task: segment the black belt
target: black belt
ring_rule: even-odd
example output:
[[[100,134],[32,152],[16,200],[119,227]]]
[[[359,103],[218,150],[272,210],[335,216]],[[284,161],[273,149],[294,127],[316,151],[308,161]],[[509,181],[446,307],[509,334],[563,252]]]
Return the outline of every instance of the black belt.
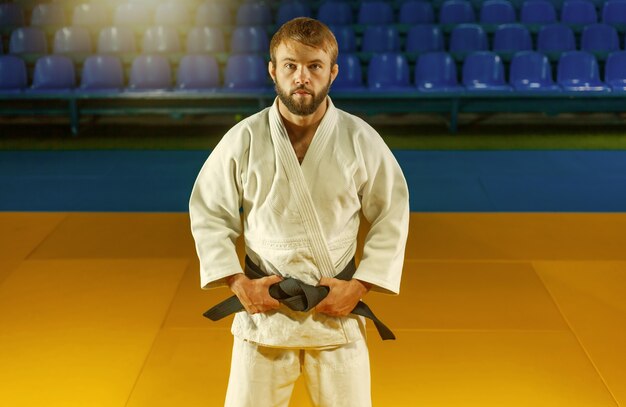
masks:
[[[269,291],[271,297],[284,304],[292,310],[305,312],[311,310],[329,294],[329,288],[325,286],[313,286],[293,278],[287,278],[270,286]],[[214,322],[234,313],[245,309],[236,295],[223,301],[202,314]],[[391,330],[380,321],[365,303],[359,301],[350,313],[365,317],[373,321],[382,340],[396,339]],[[244,273],[247,277],[253,279],[258,279],[268,276],[246,256]],[[335,278],[347,281],[352,278],[356,270],[354,258]]]

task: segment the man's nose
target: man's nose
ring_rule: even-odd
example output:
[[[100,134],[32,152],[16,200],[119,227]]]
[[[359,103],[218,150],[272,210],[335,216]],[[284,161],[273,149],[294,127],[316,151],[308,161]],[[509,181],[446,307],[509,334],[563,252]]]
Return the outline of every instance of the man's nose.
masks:
[[[296,84],[300,85],[301,84],[308,84],[310,78],[308,70],[306,67],[301,67],[296,71],[295,80]]]

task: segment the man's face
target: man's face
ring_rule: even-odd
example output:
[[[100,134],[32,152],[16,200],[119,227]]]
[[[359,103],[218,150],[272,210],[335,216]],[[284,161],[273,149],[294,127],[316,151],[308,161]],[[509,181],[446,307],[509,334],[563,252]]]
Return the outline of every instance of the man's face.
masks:
[[[284,41],[277,48],[275,54],[276,66],[269,62],[269,71],[275,83],[275,89],[280,100],[292,114],[300,116],[312,115],[325,100],[331,84],[338,72],[338,65],[331,66],[330,56],[321,49],[313,48],[294,41]]]

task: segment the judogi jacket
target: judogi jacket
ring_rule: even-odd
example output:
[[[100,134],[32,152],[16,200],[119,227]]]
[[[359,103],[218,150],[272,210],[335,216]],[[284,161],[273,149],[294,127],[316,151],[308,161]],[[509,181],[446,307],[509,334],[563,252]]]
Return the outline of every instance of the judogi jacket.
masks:
[[[235,125],[221,140],[205,162],[195,182],[190,200],[191,227],[200,261],[201,288],[206,289],[223,286],[227,277],[243,272],[234,247],[239,234],[244,234],[246,254],[267,273],[296,278],[314,286],[322,276],[317,266],[284,170],[279,160],[274,140],[281,135],[271,134],[270,121],[283,126],[276,99],[273,105]],[[313,138],[300,167],[319,219],[337,273],[343,269],[355,254],[361,212],[371,226],[365,240],[363,255],[353,278],[373,284],[372,290],[395,294],[399,292],[409,218],[408,188],[400,167],[389,149],[376,131],[361,119],[336,108],[328,97],[328,108]],[[244,311],[235,314],[231,331],[237,337],[267,346],[288,347],[328,347],[347,343],[365,337],[365,323],[363,318],[352,315],[345,317],[333,317],[313,311],[299,313],[281,305],[280,309],[251,315]]]

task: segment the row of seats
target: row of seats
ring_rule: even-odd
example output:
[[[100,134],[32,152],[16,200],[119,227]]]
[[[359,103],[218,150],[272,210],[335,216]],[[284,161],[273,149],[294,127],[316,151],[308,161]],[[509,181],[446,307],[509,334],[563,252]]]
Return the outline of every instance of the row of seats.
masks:
[[[362,37],[361,43],[357,47],[357,37],[351,26],[330,26],[338,41],[340,52],[397,52],[418,53],[447,50],[459,54],[490,49],[497,52],[510,53],[518,51],[535,49],[541,52],[556,54],[577,49],[597,53],[606,53],[621,49],[620,36],[614,27],[603,23],[590,24],[583,27],[579,36],[569,27],[561,23],[543,25],[535,35],[525,26],[519,23],[501,24],[495,28],[491,37],[482,25],[471,23],[464,23],[454,27],[448,36],[439,25],[421,24],[410,27],[404,40],[394,26],[372,26],[367,28]]]
[[[53,53],[92,53],[95,49],[99,53],[134,53],[141,50],[145,53],[161,52],[166,53],[175,53],[183,51],[183,41],[184,48],[188,53],[217,52],[223,52],[227,51],[225,36],[222,30],[218,27],[193,27],[188,31],[184,40],[176,28],[165,26],[148,27],[143,34],[139,45],[136,36],[135,30],[129,27],[105,27],[100,30],[95,41],[87,28],[78,26],[62,27],[54,33],[52,48]],[[36,27],[20,27],[12,31],[9,40],[9,53],[18,54],[43,54],[48,53],[48,40],[44,31]],[[229,51],[235,53],[260,52],[268,52],[269,46],[269,39],[266,29],[259,27],[239,27],[231,33]]]
[[[371,26],[366,30],[357,48],[357,38],[351,26],[331,26],[338,40],[340,52],[397,52],[418,53],[447,50],[454,53],[465,53],[490,49],[497,52],[511,52],[534,49],[546,53],[557,53],[579,49],[591,52],[612,52],[621,48],[618,33],[614,27],[599,23],[583,27],[579,48],[577,47],[575,34],[569,27],[558,23],[544,26],[538,31],[535,48],[531,34],[525,26],[518,24],[502,24],[495,30],[491,47],[486,33],[482,26],[475,24],[461,24],[455,27],[450,34],[448,47],[444,46],[444,34],[441,28],[435,25],[416,25],[409,29],[404,46],[396,28],[392,26]],[[223,31],[216,27],[193,27],[187,34],[184,46],[178,31],[174,27],[159,26],[148,28],[143,36],[140,48],[136,44],[134,31],[127,27],[108,27],[101,30],[94,48],[89,30],[84,27],[66,27],[56,31],[52,49],[54,53],[90,54],[95,50],[99,53],[178,53],[185,51],[189,53],[214,53],[227,51]],[[266,30],[261,27],[239,27],[232,32],[228,51],[232,53],[268,53],[269,37]],[[9,54],[47,54],[48,48],[45,33],[36,27],[21,27],[12,32],[9,43]]]
[[[436,14],[431,2],[417,0],[408,0],[402,4],[396,17],[391,4],[384,1],[374,1],[362,2],[355,17],[350,3],[329,1],[320,5],[316,15],[307,2],[281,2],[274,18],[270,5],[262,2],[245,2],[238,7],[234,20],[228,5],[220,2],[205,2],[194,8],[182,2],[171,1],[160,4],[154,9],[143,3],[128,3],[118,5],[111,14],[105,5],[97,3],[80,4],[75,7],[71,19],[71,25],[93,26],[154,25],[222,25],[269,26],[282,23],[299,16],[315,17],[330,25],[362,24],[367,25],[392,24],[424,24],[437,23],[446,25],[473,22],[488,24],[510,23],[519,21],[526,24],[545,24],[559,21],[572,25],[589,24],[601,21],[608,24],[626,24],[626,0],[606,0],[599,13],[591,0],[565,0],[561,8],[559,19],[554,4],[546,0],[526,0],[521,4],[518,17],[514,4],[507,0],[485,0],[477,13],[469,0],[445,0]],[[30,26],[64,26],[68,24],[63,5],[59,3],[42,3],[35,7],[30,18]],[[20,6],[14,3],[1,3],[0,8],[0,26],[25,26],[25,16]]]
[[[382,2],[362,3],[357,19],[351,17],[347,10],[346,5],[328,4],[328,8],[334,9],[332,15],[321,20],[333,24],[350,24],[354,23],[370,25],[399,23],[404,24],[422,24],[437,23],[447,25],[475,22],[486,24],[495,24],[510,23],[519,21],[525,24],[547,24],[559,21],[573,25],[588,24],[600,21],[610,24],[626,24],[626,2],[622,0],[607,0],[598,12],[594,3],[589,0],[565,0],[558,11],[553,2],[546,0],[524,0],[517,11],[514,2],[506,0],[486,0],[481,2],[477,11],[470,0],[445,0],[436,13],[432,3],[416,0],[403,3],[398,14],[398,18],[394,18],[388,3]]]
[[[87,91],[120,90],[126,87],[130,90],[160,90],[172,88],[172,68],[168,59],[158,55],[141,55],[134,58],[130,71],[128,85],[125,87],[125,69],[119,57],[111,55],[92,55],[85,60],[82,67],[80,89]],[[28,86],[27,66],[21,58],[11,55],[2,55],[0,59],[0,92],[19,92],[27,89],[37,91],[65,91],[74,89],[77,85],[75,65],[70,58],[60,55],[47,55],[39,58],[35,65],[32,84]],[[224,73],[224,88],[243,91],[264,89],[268,87],[269,79],[266,61],[258,53],[248,55],[234,55],[229,57]],[[214,56],[204,55],[186,55],[180,61],[176,74],[176,87],[180,89],[214,89],[220,87],[220,77],[219,66]]]
[[[626,91],[626,51],[613,52],[606,61],[604,83],[600,77],[598,64],[594,56],[581,50],[564,53],[558,62],[556,84],[553,80],[551,64],[545,55],[532,51],[522,51],[515,55],[510,65],[508,83],[505,78],[505,68],[500,58],[493,52],[478,52],[470,54],[462,64],[462,86],[458,80],[456,65],[451,56],[444,52],[426,53],[419,57],[415,65],[412,83],[408,60],[401,54],[386,53],[374,56],[367,67],[367,89],[385,91],[419,90],[424,92],[477,91],[508,92],[513,90],[527,92],[557,92],[562,90],[588,92]],[[124,68],[119,58],[109,55],[89,56],[82,68],[80,89],[84,91],[155,90],[217,90],[252,91],[269,90],[267,67],[261,55],[231,55],[225,68],[223,87],[220,81],[219,67],[214,57],[207,55],[186,55],[176,70],[176,79],[174,85],[171,66],[165,57],[156,55],[141,55],[133,60],[127,86],[124,80]],[[35,65],[33,81],[30,89],[36,91],[68,91],[76,88],[76,77],[74,65],[68,57],[57,55],[48,55],[39,59]],[[18,56],[0,56],[0,92],[20,92],[28,88],[26,64]],[[352,54],[344,54],[339,56],[340,73],[333,86],[334,90],[355,91],[364,90],[363,73],[358,59]]]
[[[63,5],[59,3],[46,3],[38,4],[33,10],[29,20],[31,26],[64,26],[69,24],[83,26],[130,25],[177,25],[184,24],[209,25],[230,25],[232,21],[230,8],[224,3],[208,1],[191,10],[185,3],[170,1],[160,5],[154,10],[146,4],[138,3],[130,3],[118,5],[111,16],[111,10],[103,3],[88,3],[76,5],[70,21],[67,17]],[[0,27],[24,26],[26,22],[25,14],[21,6],[14,3],[1,3],[0,8]]]
[[[377,54],[369,63],[367,71],[367,89],[374,90],[403,91],[417,89],[424,92],[457,92],[465,90],[469,91],[510,92],[559,92],[563,91],[586,92],[626,92],[626,51],[618,51],[610,54],[607,59],[604,71],[604,83],[600,77],[598,62],[592,54],[582,51],[572,51],[563,53],[556,65],[556,84],[553,78],[553,68],[547,56],[535,51],[520,51],[513,56],[508,70],[509,78],[507,83],[505,75],[505,66],[498,54],[488,51],[480,51],[469,54],[463,62],[460,82],[457,73],[457,65],[451,55],[445,52],[433,52],[423,54],[417,59],[412,76],[409,62],[403,54],[395,53]],[[363,90],[362,74],[358,60],[353,54],[342,54],[339,59],[340,75],[333,85],[334,89],[351,90]]]

